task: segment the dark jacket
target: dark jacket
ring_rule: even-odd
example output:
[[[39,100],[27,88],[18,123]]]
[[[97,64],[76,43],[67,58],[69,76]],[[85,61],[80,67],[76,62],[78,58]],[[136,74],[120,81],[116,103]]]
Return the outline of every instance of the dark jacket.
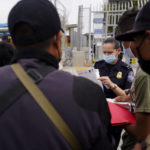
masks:
[[[96,150],[100,149],[111,150],[112,146],[110,142],[110,137],[108,131],[110,119],[110,115],[106,101],[101,89],[99,86],[86,79],[80,77],[76,77],[66,72],[61,71],[57,70],[58,66],[58,61],[51,55],[41,50],[37,49],[24,49],[17,52],[12,62],[19,62],[24,68],[27,71],[32,68],[36,69],[43,66],[50,65],[56,68],[56,70],[48,74],[38,85],[43,92],[46,96],[51,102],[67,124],[70,128],[79,141],[83,149],[84,150]],[[71,148],[53,124],[47,117],[28,92],[25,93],[25,94],[18,98],[18,100],[5,111],[0,117],[0,149],[3,150],[71,150]],[[6,66],[0,69],[0,95],[7,90],[12,83],[18,80],[16,76],[10,67],[11,66]]]
[[[124,89],[129,89],[131,86],[132,82],[134,78],[134,74],[132,68],[128,65],[120,60],[115,64],[114,65],[106,63],[104,60],[102,60],[97,62],[96,62],[94,66],[97,69],[99,69],[100,75],[101,76],[108,76],[112,82],[118,85],[121,89],[126,90]],[[117,96],[112,90],[104,86],[104,91],[107,98],[113,98]]]

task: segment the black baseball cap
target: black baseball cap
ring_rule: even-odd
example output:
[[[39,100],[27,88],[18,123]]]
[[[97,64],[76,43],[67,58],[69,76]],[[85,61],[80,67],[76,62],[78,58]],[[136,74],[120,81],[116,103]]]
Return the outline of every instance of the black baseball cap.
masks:
[[[61,29],[61,24],[59,16],[57,11],[53,4],[48,0],[22,0],[18,2],[11,10],[8,17],[8,25],[9,31],[15,44],[15,45],[22,46],[29,45],[41,42],[46,40],[52,37],[58,33]],[[17,30],[17,25],[21,23],[24,23],[29,25],[32,28],[34,32],[33,32],[32,36],[21,36],[17,37],[15,34],[16,28]]]
[[[117,36],[116,37],[117,40],[124,41],[134,41],[133,37],[138,33],[143,32],[147,30],[150,30],[150,0],[149,3],[148,1],[146,5],[144,5],[144,6],[139,12],[137,15],[136,19],[135,20],[134,26],[133,26],[132,30],[129,31],[123,34],[121,34]]]

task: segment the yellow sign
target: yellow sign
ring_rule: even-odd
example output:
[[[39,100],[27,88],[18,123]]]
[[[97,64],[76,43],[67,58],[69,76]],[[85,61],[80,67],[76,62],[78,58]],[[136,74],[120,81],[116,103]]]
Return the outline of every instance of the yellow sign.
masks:
[[[76,70],[87,69],[90,67],[75,67]]]
[[[136,57],[132,58],[132,64],[136,64],[137,63],[137,59],[135,58]]]
[[[123,78],[122,77],[122,72],[118,72],[116,77],[119,79]]]

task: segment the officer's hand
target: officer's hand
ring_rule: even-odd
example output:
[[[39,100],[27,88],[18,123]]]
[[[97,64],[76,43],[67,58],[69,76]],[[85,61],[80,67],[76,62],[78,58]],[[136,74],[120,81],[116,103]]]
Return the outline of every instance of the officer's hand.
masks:
[[[131,102],[130,99],[130,94],[123,96],[117,96],[115,99],[116,102]]]
[[[114,84],[110,79],[108,76],[103,76],[97,79],[103,82],[102,83],[110,88],[111,88],[115,85]]]

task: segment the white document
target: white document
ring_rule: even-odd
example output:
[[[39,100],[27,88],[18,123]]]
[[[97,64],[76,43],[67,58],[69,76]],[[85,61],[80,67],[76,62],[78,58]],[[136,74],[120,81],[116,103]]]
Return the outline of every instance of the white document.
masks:
[[[131,107],[135,107],[135,104],[134,103],[126,102],[116,102],[115,99],[106,98],[108,99],[106,100],[112,103],[114,103],[129,110],[132,111],[131,109],[133,108]]]
[[[78,75],[86,78],[92,81],[100,86],[101,86],[102,90],[103,88],[102,82],[97,79],[100,77],[98,69],[90,68],[87,69],[77,69],[77,71]]]

